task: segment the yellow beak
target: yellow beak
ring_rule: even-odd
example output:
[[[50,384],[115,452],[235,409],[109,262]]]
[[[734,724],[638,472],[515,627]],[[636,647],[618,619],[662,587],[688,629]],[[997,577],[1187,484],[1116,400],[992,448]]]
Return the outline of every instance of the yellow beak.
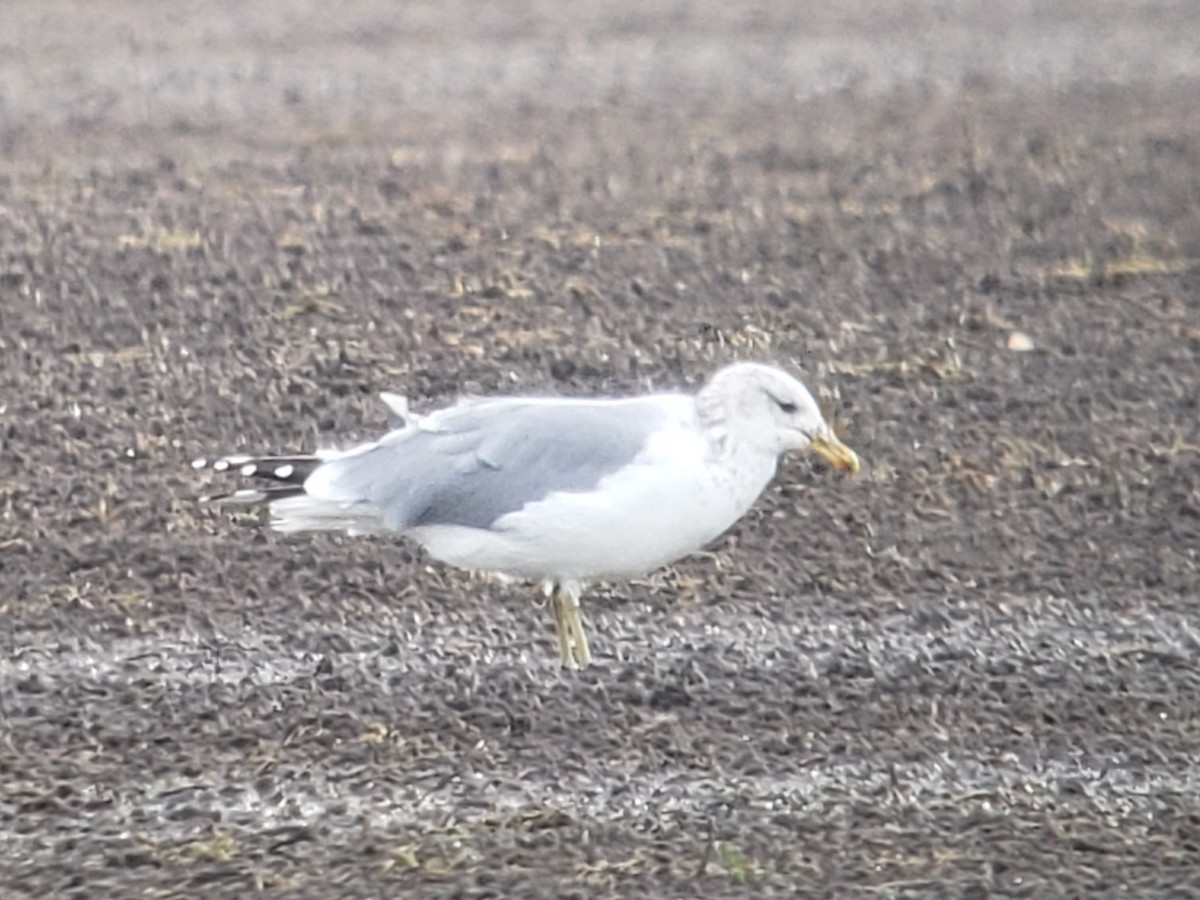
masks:
[[[831,433],[826,436],[814,437],[810,443],[810,449],[825,460],[836,469],[855,474],[860,470],[860,460],[854,451],[844,444],[835,435]]]

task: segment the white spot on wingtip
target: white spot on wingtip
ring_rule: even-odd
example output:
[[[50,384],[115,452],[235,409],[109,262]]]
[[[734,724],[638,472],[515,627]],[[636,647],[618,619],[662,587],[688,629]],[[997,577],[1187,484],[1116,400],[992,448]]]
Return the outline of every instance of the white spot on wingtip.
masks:
[[[240,473],[243,477],[249,477],[255,474],[257,470],[257,465],[251,461],[241,466]]]
[[[212,467],[215,472],[223,472],[230,468],[229,460],[221,459],[213,463]]]
[[[207,458],[201,457],[192,460],[191,464],[192,468],[197,470],[205,468],[208,464]]]
[[[274,471],[274,476],[281,479],[286,479],[291,477],[295,470],[293,464],[285,464],[277,467]]]

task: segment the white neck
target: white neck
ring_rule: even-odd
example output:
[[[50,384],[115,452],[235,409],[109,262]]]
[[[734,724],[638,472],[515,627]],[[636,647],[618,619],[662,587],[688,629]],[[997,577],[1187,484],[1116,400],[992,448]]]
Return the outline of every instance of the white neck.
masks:
[[[737,489],[739,506],[748,507],[758,497],[777,472],[778,453],[758,442],[747,440],[744,427],[739,427],[738,417],[727,395],[716,392],[702,391],[695,396],[696,415],[708,436],[714,459],[728,472],[732,483]]]

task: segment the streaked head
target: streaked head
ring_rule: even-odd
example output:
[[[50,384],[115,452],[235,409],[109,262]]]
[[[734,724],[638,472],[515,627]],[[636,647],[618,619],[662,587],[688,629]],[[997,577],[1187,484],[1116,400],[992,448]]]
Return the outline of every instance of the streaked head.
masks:
[[[839,440],[823,416],[817,403],[805,385],[781,369],[757,363],[736,363],[718,371],[696,397],[702,411],[709,409],[721,417],[727,429],[736,440],[757,445],[777,455],[790,451],[812,450],[836,468],[852,473],[860,469],[857,455]]]

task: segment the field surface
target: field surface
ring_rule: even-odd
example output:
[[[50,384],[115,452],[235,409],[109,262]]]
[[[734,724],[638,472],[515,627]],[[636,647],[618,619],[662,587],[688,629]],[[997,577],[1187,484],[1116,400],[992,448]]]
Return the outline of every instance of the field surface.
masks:
[[[12,0],[0,18],[0,896],[284,898],[1200,897],[1200,17],[1191,3],[1091,2],[606,3],[39,2]],[[422,411],[466,393],[592,394],[692,388],[729,359],[775,360],[810,381],[865,464],[853,481],[806,459],[790,460],[752,513],[708,551],[635,582],[596,586],[585,607],[598,664],[579,674],[558,671],[549,611],[530,588],[445,569],[402,542],[269,534],[254,512],[233,515],[196,504],[207,483],[189,461],[225,451],[314,449],[375,435],[389,425],[378,391],[401,391]]]

